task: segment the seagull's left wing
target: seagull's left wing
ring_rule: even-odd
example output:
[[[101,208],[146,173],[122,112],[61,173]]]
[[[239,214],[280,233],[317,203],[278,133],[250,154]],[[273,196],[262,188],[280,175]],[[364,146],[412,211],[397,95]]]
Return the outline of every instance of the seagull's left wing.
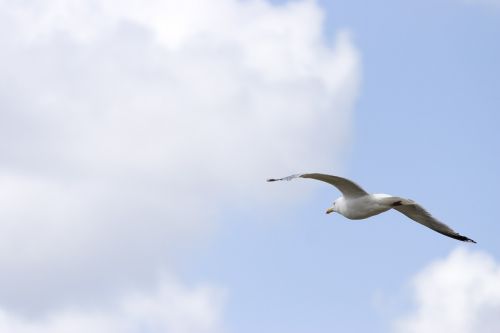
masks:
[[[462,241],[467,242],[471,242],[476,243],[475,241],[456,232],[445,224],[439,221],[435,218],[421,206],[414,202],[411,204],[405,204],[393,207],[393,208],[397,210],[411,219],[437,232],[449,237]]]
[[[305,174],[297,174],[282,178],[278,179],[268,179],[267,182],[287,180],[288,181],[297,178],[309,178],[319,180],[330,184],[336,187],[342,193],[344,197],[349,198],[354,198],[367,195],[368,193],[362,188],[358,185],[352,181],[348,179],[336,176],[318,173],[309,173]]]

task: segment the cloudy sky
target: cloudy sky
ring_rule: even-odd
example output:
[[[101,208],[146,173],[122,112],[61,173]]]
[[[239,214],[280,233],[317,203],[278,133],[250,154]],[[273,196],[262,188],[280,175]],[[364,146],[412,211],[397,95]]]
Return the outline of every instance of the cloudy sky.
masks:
[[[0,331],[16,333],[111,332],[127,333],[366,332],[498,332],[500,328],[500,231],[498,207],[500,120],[500,1],[492,0],[387,1],[382,4],[368,1],[162,0],[135,1],[53,0],[0,0],[0,277]],[[391,211],[361,223],[323,214],[338,194],[331,186],[308,180],[269,184],[263,180],[299,172],[322,172],[348,176],[374,192],[384,192],[416,199],[457,231],[479,242],[472,245],[445,238]]]

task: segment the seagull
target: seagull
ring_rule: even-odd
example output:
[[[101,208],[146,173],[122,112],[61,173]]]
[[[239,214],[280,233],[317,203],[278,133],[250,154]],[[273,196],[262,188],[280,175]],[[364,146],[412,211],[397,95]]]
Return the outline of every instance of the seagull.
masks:
[[[449,237],[462,241],[476,243],[475,241],[456,232],[448,226],[435,218],[421,206],[413,200],[407,199],[386,194],[369,194],[364,189],[354,182],[348,179],[336,176],[318,173],[307,173],[303,174],[295,174],[287,177],[276,179],[268,179],[267,182],[282,181],[288,181],[298,178],[307,178],[314,179],[328,183],[336,187],[343,195],[335,200],[332,207],[327,209],[326,214],[336,212],[351,220],[365,219],[372,216],[382,213],[391,209],[395,209],[409,218],[435,231]]]

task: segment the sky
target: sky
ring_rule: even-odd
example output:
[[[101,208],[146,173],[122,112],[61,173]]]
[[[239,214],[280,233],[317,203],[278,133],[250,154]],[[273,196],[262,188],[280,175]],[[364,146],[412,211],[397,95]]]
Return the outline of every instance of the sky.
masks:
[[[344,332],[496,332],[500,330],[500,251],[496,188],[500,185],[499,131],[500,87],[500,1],[492,0],[387,1],[382,3],[362,1],[168,0],[128,1],[0,1],[0,268],[0,331],[16,333],[101,332],[147,333]],[[414,199],[458,232],[478,241],[467,245],[433,232],[393,211],[362,221],[350,221],[338,215],[323,213],[340,194],[330,185],[310,180],[266,184],[265,179],[303,172],[321,172],[350,177],[371,192],[386,193]]]

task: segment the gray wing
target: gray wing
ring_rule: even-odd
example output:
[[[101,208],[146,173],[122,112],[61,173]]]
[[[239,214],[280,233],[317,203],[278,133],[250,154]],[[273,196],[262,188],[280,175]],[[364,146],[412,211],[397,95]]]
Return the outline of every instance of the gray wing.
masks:
[[[334,186],[342,193],[344,197],[349,198],[354,198],[367,195],[369,194],[366,191],[358,185],[352,181],[345,178],[340,177],[336,176],[323,174],[319,173],[307,173],[305,174],[297,174],[282,178],[276,179],[268,179],[267,182],[287,180],[288,181],[297,178],[309,178],[319,180],[330,184]]]
[[[467,237],[463,236],[456,232],[448,226],[435,218],[421,206],[414,202],[411,204],[404,204],[393,208],[415,221],[437,232],[449,237],[462,241],[467,242],[471,242],[476,243],[475,241]]]

